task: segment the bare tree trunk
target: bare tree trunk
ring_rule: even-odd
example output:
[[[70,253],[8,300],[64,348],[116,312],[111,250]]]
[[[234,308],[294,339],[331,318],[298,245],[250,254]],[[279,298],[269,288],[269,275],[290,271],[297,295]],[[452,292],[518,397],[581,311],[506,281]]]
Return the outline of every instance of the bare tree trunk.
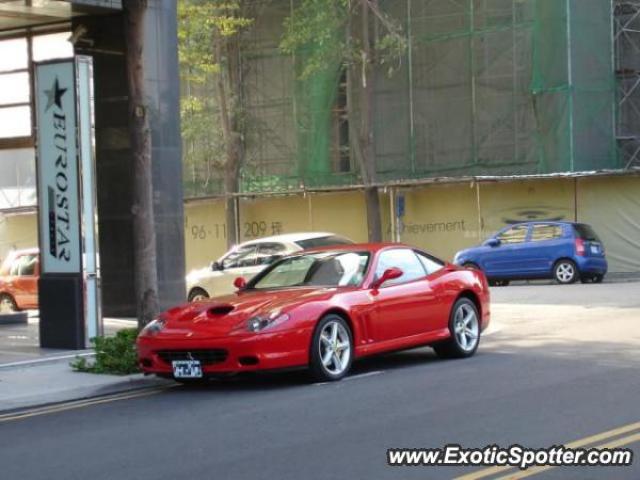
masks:
[[[376,180],[376,163],[374,145],[374,112],[373,108],[374,98],[374,73],[372,67],[373,63],[370,34],[369,0],[361,0],[362,40],[362,67],[360,91],[360,106],[361,122],[360,141],[362,157],[363,177],[365,188],[365,198],[367,213],[368,237],[370,242],[382,242],[382,230],[380,205],[377,186],[375,186]],[[373,3],[378,3],[374,0]]]
[[[147,0],[124,0],[123,4],[125,16],[125,31],[127,46],[126,60],[129,95],[129,126],[133,159],[133,203],[132,207],[133,221],[134,277],[138,325],[142,327],[152,320],[158,313],[158,285],[156,255],[156,241],[154,220],[151,150],[151,135],[145,98],[143,57],[144,35],[144,18],[147,5]]]
[[[239,191],[239,175],[243,152],[243,140],[240,122],[240,104],[241,88],[239,39],[236,35],[229,38],[223,38],[219,36],[214,40],[217,60],[221,67],[216,84],[216,88],[221,118],[222,129],[226,152],[226,159],[224,173],[224,192],[226,196],[225,213],[227,240],[227,244],[229,248],[238,243],[238,220],[237,203],[233,195]]]

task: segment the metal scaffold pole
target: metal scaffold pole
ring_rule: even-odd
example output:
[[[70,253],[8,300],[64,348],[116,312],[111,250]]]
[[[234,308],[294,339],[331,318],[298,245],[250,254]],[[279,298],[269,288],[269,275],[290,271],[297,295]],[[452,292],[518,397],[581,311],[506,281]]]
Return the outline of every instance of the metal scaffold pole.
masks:
[[[615,50],[615,64],[617,83],[617,106],[618,112],[616,124],[616,136],[621,158],[621,166],[626,169],[635,168],[640,168],[640,61],[638,57],[640,53],[640,1],[632,0],[613,0],[612,5],[614,9],[614,26],[613,30]]]

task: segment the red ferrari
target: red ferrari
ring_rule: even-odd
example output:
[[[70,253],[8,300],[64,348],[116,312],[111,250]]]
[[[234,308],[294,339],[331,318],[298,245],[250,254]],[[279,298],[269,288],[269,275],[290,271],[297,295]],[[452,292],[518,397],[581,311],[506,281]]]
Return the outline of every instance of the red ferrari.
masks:
[[[360,244],[318,249],[288,256],[270,266],[246,284],[242,278],[235,281],[238,291],[234,294],[176,307],[162,314],[142,330],[137,341],[140,368],[145,372],[168,377],[187,383],[226,373],[299,367],[308,367],[316,379],[323,381],[339,380],[347,374],[354,359],[374,354],[429,345],[442,357],[470,357],[477,351],[481,333],[489,323],[489,289],[483,272],[454,266],[408,246],[397,244]]]

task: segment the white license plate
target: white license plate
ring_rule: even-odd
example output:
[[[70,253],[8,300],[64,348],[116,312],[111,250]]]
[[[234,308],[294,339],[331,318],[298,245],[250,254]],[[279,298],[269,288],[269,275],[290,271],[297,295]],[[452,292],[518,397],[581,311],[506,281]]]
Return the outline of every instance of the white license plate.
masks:
[[[597,246],[591,246],[591,253],[598,254],[600,253],[599,247]]]
[[[173,372],[175,378],[202,378],[203,374],[201,364],[199,360],[181,360],[172,362]]]

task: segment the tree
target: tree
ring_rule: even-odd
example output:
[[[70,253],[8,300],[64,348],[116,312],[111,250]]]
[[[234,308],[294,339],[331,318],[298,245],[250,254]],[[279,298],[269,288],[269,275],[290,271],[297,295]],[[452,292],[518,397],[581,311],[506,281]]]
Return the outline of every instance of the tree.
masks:
[[[243,17],[246,7],[242,1],[220,0],[181,0],[178,4],[179,32],[179,59],[188,89],[187,97],[183,98],[182,123],[185,140],[191,142],[192,147],[196,141],[200,143],[200,149],[191,149],[187,146],[187,161],[194,165],[198,163],[197,152],[201,152],[207,165],[207,182],[210,178],[212,165],[223,170],[223,188],[226,199],[226,224],[227,242],[230,247],[238,242],[237,203],[234,196],[239,190],[239,179],[244,153],[244,124],[243,120],[240,46],[242,31],[252,23],[252,19]],[[215,145],[221,145],[224,152],[223,161],[212,160],[219,152]],[[206,125],[212,127],[209,131],[196,128],[193,119],[197,125]],[[211,103],[210,91],[214,92],[215,102]],[[211,117],[218,114],[218,122]]]
[[[153,193],[151,155],[151,136],[145,94],[145,81],[143,61],[144,35],[144,19],[147,6],[147,0],[125,0],[123,4],[125,24],[127,77],[129,94],[129,125],[133,163],[133,236],[134,280],[138,323],[141,328],[154,318],[159,310],[158,297],[158,286],[156,256],[156,240],[154,223]]]
[[[285,23],[285,31],[280,46],[283,52],[303,59],[300,78],[304,79],[338,68],[348,69],[348,117],[350,129],[355,130],[355,135],[351,135],[351,150],[357,162],[364,186],[367,212],[368,236],[370,241],[382,241],[382,230],[374,145],[374,114],[375,68],[385,66],[390,76],[394,71],[392,65],[406,49],[407,41],[399,24],[379,9],[378,0],[301,0]]]

